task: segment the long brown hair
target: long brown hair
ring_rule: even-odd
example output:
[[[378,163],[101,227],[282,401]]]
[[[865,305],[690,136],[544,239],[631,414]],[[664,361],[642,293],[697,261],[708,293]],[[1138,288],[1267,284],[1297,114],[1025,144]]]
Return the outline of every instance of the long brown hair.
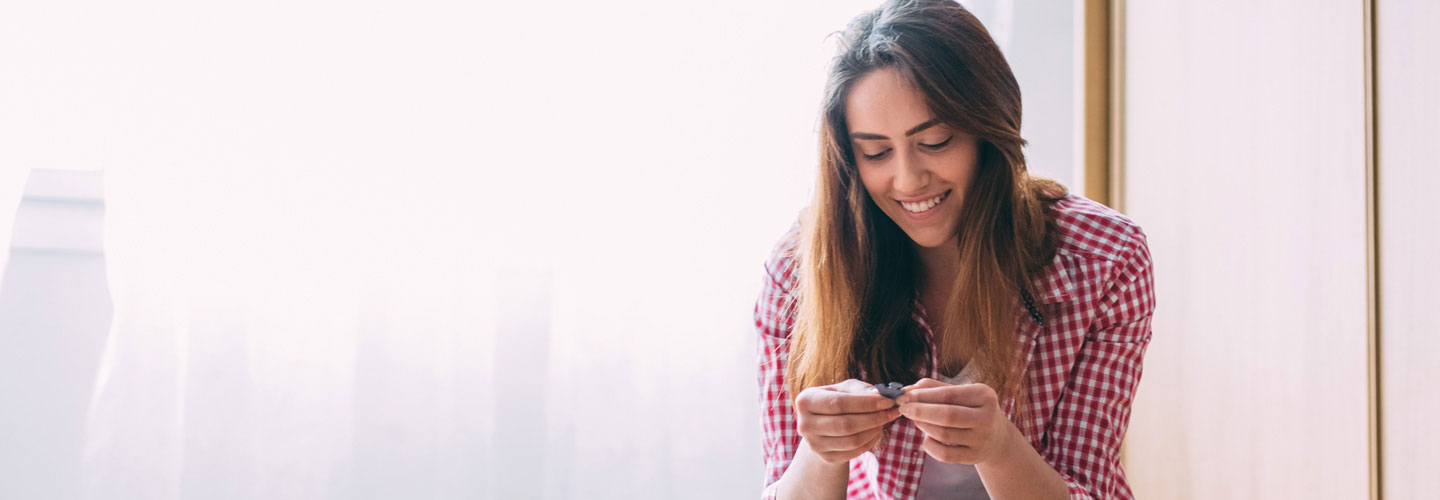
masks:
[[[961,207],[958,272],[946,310],[950,331],[937,332],[941,360],[967,359],[976,366],[978,381],[994,387],[1003,403],[1018,395],[1024,374],[1019,358],[1015,308],[1023,291],[1038,298],[1033,280],[1054,255],[1055,235],[1047,229],[1046,204],[1067,195],[1063,185],[1028,176],[1022,151],[1020,90],[1008,64],[980,21],[953,0],[893,0],[854,19],[840,37],[842,51],[834,60],[824,94],[820,136],[820,168],[815,197],[804,221],[797,258],[801,269],[797,321],[791,340],[787,377],[790,393],[851,378],[914,383],[928,369],[927,343],[911,316],[919,275],[918,257],[907,235],[875,205],[860,181],[845,115],[848,92],[859,78],[880,68],[894,68],[925,96],[931,110],[943,123],[974,136],[980,143],[978,170]]]

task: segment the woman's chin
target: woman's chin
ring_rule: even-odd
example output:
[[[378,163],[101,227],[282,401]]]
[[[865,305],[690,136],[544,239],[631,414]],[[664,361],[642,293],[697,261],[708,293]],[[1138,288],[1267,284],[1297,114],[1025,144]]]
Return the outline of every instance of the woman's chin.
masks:
[[[934,248],[939,247],[951,239],[951,236],[939,231],[933,231],[911,232],[907,231],[907,234],[915,245],[926,248]]]

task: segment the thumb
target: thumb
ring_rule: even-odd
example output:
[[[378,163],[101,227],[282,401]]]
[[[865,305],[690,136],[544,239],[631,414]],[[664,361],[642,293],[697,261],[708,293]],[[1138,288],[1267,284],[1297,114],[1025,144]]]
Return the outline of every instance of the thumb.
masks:
[[[945,387],[952,385],[928,377],[921,379],[914,384],[905,387],[904,392],[900,397],[895,399],[897,404],[905,404],[913,399],[911,392],[915,390]]]

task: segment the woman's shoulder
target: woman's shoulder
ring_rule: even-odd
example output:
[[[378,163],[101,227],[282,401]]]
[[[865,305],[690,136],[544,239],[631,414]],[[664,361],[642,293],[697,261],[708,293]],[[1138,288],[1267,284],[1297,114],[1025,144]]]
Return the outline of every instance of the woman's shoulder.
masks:
[[[1103,309],[1112,306],[1114,301],[1125,298],[1119,294],[1141,294],[1140,304],[1129,309],[1136,313],[1153,308],[1153,292],[1150,286],[1153,270],[1145,233],[1139,225],[1128,217],[1104,205],[1077,195],[1070,195],[1050,205],[1050,222],[1060,236],[1054,259],[1045,274],[1049,291],[1043,300],[1048,303],[1078,300]]]
[[[798,273],[797,257],[801,236],[801,223],[797,220],[786,231],[773,246],[764,266],[769,280],[768,285],[774,286],[787,293],[795,290]]]
[[[1125,260],[1146,247],[1146,237],[1141,227],[1130,218],[1105,205],[1076,194],[1070,194],[1050,204],[1047,211],[1058,237],[1057,253],[1111,260]]]
[[[801,237],[801,225],[797,222],[791,226],[773,247],[769,257],[766,261],[764,282],[756,304],[755,313],[756,326],[766,342],[784,344],[783,339],[787,339],[792,331],[797,310],[797,283],[799,274],[797,254]]]

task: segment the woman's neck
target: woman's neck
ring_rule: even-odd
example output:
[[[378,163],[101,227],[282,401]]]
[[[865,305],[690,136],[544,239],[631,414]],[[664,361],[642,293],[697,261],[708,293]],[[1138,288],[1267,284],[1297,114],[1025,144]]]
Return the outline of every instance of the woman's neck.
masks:
[[[953,239],[937,247],[930,248],[915,246],[920,262],[919,298],[925,309],[926,319],[934,335],[933,341],[940,354],[938,368],[943,376],[958,374],[961,368],[969,360],[947,352],[943,346],[947,344],[946,337],[953,334],[948,324],[946,311],[958,272],[960,253],[956,239]]]
[[[920,294],[927,307],[938,305],[930,302],[946,300],[958,273],[959,249],[956,239],[952,239],[934,248],[915,246],[920,262]]]

